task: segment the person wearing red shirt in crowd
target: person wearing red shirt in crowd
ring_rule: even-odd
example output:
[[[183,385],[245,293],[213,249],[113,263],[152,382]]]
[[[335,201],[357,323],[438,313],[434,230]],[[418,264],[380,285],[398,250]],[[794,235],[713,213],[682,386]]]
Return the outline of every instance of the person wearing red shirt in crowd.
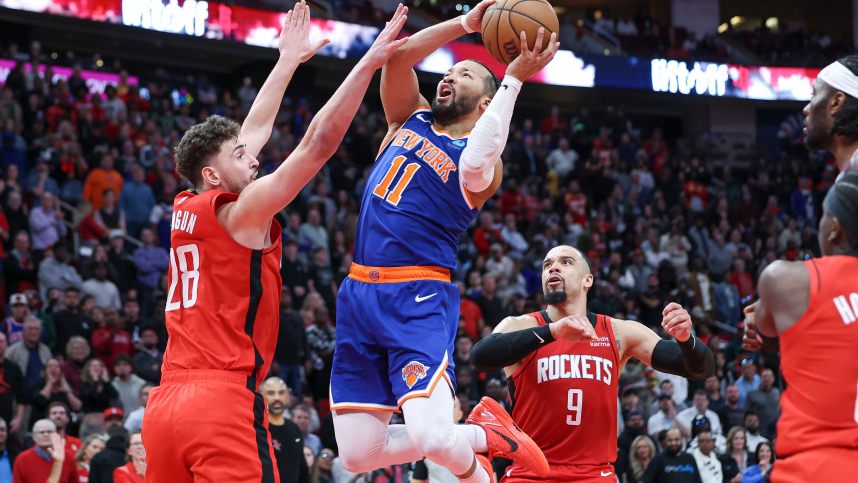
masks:
[[[460,293],[460,316],[464,324],[463,330],[474,342],[480,338],[480,332],[485,324],[482,313],[478,304],[466,295],[465,287],[462,282],[456,282]]]
[[[115,309],[111,308],[105,308],[105,325],[95,331],[92,336],[92,346],[95,356],[102,360],[108,368],[114,367],[114,359],[121,354],[131,356],[134,350],[131,335],[124,328],[124,319],[118,315]]]
[[[105,442],[103,438],[100,434],[93,434],[86,438],[82,448],[77,454],[76,459],[79,478],[79,483],[88,483],[90,474],[90,465],[93,457],[103,450],[105,447]]]
[[[618,153],[614,147],[613,143],[610,138],[608,130],[606,127],[602,127],[598,138],[593,141],[593,147],[592,156],[598,163],[601,168],[612,168],[618,159]]]
[[[669,161],[669,152],[667,143],[662,137],[662,132],[660,128],[654,129],[651,137],[644,142],[643,149],[650,157],[654,174],[658,176]]]
[[[540,126],[540,130],[542,133],[549,134],[556,131],[563,132],[567,132],[569,129],[569,124],[568,119],[561,115],[560,108],[555,104],[551,109],[549,115],[542,120]]]
[[[142,437],[140,432],[131,433],[128,450],[129,461],[125,465],[115,469],[113,473],[114,483],[143,483],[146,471],[146,452],[143,443]]]
[[[71,435],[67,434],[67,428],[70,422],[69,409],[63,402],[52,402],[48,408],[48,417],[55,425],[58,434],[65,439],[65,446],[66,450],[76,455],[82,446],[82,443],[80,439]]]
[[[480,226],[474,231],[473,238],[473,242],[479,253],[484,257],[488,256],[490,250],[491,244],[502,241],[500,231],[494,222],[494,218],[491,212],[485,211],[480,214]]]
[[[572,180],[569,185],[569,191],[566,195],[565,200],[565,205],[567,210],[572,216],[574,223],[584,226],[588,220],[587,203],[586,196],[580,191],[580,184],[578,180]]]
[[[737,287],[741,298],[744,298],[753,295],[755,289],[752,276],[747,270],[745,260],[739,258],[734,261],[732,275],[730,282]]]
[[[79,478],[73,454],[65,449],[65,443],[62,438],[57,432],[53,422],[47,419],[40,419],[34,424],[32,432],[35,446],[21,453],[15,460],[13,472],[13,480],[17,483],[43,483],[47,481],[58,483],[79,483]]]
[[[517,180],[513,178],[509,178],[501,196],[499,206],[501,213],[504,215],[511,213],[518,215],[522,215],[524,208],[525,200],[524,196],[518,186]]]

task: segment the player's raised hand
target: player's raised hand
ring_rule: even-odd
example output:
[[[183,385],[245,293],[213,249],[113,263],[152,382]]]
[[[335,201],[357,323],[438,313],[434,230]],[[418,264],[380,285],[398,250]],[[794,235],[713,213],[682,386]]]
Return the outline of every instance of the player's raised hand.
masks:
[[[407,43],[408,37],[396,40],[407,19],[408,8],[400,3],[392,17],[386,24],[384,29],[380,33],[370,48],[364,56],[363,60],[376,69],[381,68],[387,61],[392,54],[398,49]]]
[[[534,49],[529,49],[526,37],[526,33],[522,30],[520,37],[521,52],[509,65],[506,70],[506,74],[511,76],[523,82],[542,70],[546,66],[551,62],[559,48],[560,44],[557,40],[557,33],[551,33],[550,39],[547,48],[542,48],[545,32],[545,28],[539,27],[537,34]]]
[[[749,351],[757,351],[761,349],[763,345],[763,340],[757,330],[755,319],[755,313],[756,307],[759,302],[758,301],[745,307],[743,311],[745,315],[743,337],[742,344],[743,348]]]
[[[580,315],[571,315],[550,324],[550,329],[552,334],[556,340],[563,340],[569,342],[575,342],[595,339],[597,336],[592,325],[587,317]]]
[[[310,9],[304,0],[295,4],[294,9],[287,12],[283,27],[278,42],[278,48],[281,56],[292,56],[296,58],[301,62],[305,62],[315,55],[318,51],[331,41],[327,38],[320,41],[315,44],[311,44],[309,39],[310,29]]]
[[[465,21],[471,31],[480,32],[482,28],[482,23],[483,17],[487,9],[495,4],[497,0],[483,0],[470,10],[465,16]]]
[[[671,302],[663,310],[663,319],[661,324],[664,330],[677,341],[684,342],[690,339],[693,323],[690,315],[679,303]]]

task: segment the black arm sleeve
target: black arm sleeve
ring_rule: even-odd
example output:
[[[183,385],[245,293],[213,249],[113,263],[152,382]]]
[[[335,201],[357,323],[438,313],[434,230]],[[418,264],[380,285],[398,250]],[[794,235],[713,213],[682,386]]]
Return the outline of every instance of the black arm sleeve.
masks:
[[[704,343],[693,337],[687,341],[682,343],[677,341],[660,340],[654,348],[652,356],[652,367],[659,371],[681,376],[692,379],[704,379],[715,373],[715,366],[714,355]]]
[[[481,371],[491,371],[500,369],[517,363],[543,345],[554,341],[549,325],[535,327],[507,333],[497,333],[489,335],[478,342],[472,349],[470,355],[470,362],[477,369]]]
[[[412,478],[422,480],[429,480],[428,469],[423,459],[414,463],[414,469],[412,474]]]

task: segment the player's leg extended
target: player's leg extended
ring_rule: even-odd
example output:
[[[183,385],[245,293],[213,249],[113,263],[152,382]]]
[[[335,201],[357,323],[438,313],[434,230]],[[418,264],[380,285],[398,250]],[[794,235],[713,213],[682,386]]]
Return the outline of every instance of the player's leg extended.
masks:
[[[429,397],[417,397],[406,400],[402,407],[409,436],[424,456],[445,467],[465,482],[486,482],[490,481],[485,469],[477,462],[474,451],[465,435],[470,433],[471,439],[479,440],[478,432],[483,431],[477,426],[456,426],[453,421],[453,396],[450,386],[444,381],[434,387]],[[485,434],[481,440],[485,441]]]

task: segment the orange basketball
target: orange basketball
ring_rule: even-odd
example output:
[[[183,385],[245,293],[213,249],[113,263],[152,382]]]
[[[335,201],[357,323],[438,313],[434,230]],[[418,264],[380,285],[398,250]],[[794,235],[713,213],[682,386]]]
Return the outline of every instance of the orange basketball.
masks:
[[[559,32],[559,23],[558,18],[551,4],[544,0],[499,0],[485,12],[482,22],[482,38],[485,46],[494,58],[505,64],[509,64],[520,52],[520,32],[525,31],[529,49],[534,48],[538,29],[543,26],[545,30],[542,48],[547,48],[551,32]]]

